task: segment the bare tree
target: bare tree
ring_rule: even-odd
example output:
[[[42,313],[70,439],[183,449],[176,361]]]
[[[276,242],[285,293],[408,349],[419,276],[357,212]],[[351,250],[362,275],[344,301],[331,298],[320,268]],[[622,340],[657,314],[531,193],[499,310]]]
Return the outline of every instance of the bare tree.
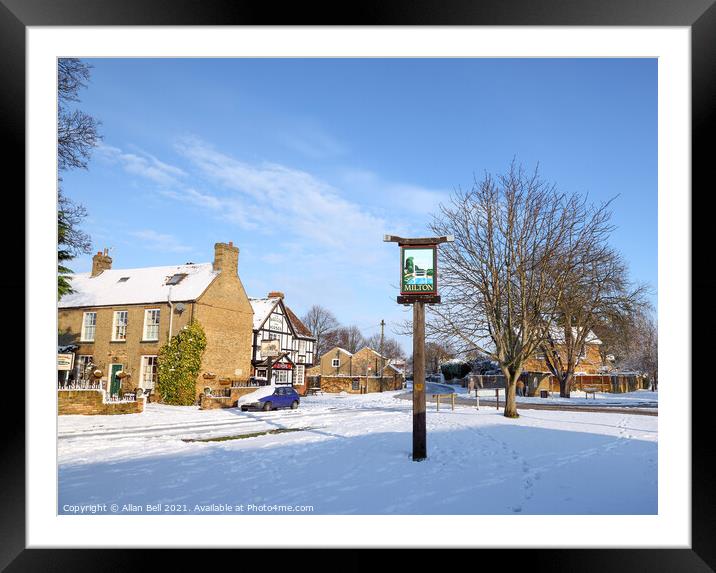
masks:
[[[446,343],[434,341],[430,341],[425,343],[425,363],[428,370],[434,373],[440,373],[440,364],[455,357],[455,353],[454,350],[449,343]]]
[[[658,387],[658,327],[657,322],[648,311],[643,311],[636,314],[625,330],[625,346],[624,353],[619,362],[620,367],[635,370],[646,374],[649,378],[652,390],[656,391]]]
[[[537,169],[529,175],[513,161],[508,173],[495,177],[487,174],[468,191],[456,190],[448,205],[442,205],[430,228],[437,235],[455,235],[454,243],[440,250],[440,281],[443,304],[429,307],[428,332],[449,340],[460,354],[478,350],[497,362],[505,376],[506,396],[505,417],[518,417],[516,406],[516,384],[526,360],[538,349],[557,316],[562,290],[570,270],[563,257],[570,253],[569,240],[580,236],[579,230],[584,224],[577,215],[584,207],[578,196],[561,193],[540,178]]]
[[[306,326],[313,334],[316,338],[316,343],[315,356],[320,357],[330,349],[326,336],[340,326],[339,323],[331,311],[319,305],[313,305],[301,319]]]
[[[383,342],[383,356],[389,359],[405,358],[405,352],[396,339],[389,337],[384,337]],[[379,332],[365,339],[365,345],[379,352],[381,341]]]
[[[58,165],[60,171],[72,168],[86,168],[93,148],[98,144],[101,139],[98,130],[99,122],[91,116],[77,109],[70,109],[70,104],[79,102],[79,92],[81,88],[85,88],[90,78],[91,66],[76,58],[59,58],[58,63]]]
[[[338,346],[352,353],[356,352],[365,346],[365,339],[356,325],[349,326],[341,326],[326,334],[325,338],[327,349]]]
[[[620,256],[608,246],[608,237],[613,228],[609,223],[611,214],[607,209],[609,202],[596,208],[588,207],[584,201],[574,215],[576,226],[570,227],[567,245],[569,251],[558,255],[557,270],[565,276],[563,288],[556,306],[556,324],[545,332],[542,348],[548,369],[559,381],[561,397],[570,397],[571,385],[574,373],[587,344],[600,324],[627,320],[645,304],[644,297],[646,285],[631,286],[628,279],[627,267]]]
[[[92,150],[101,139],[98,129],[100,122],[91,116],[77,109],[70,109],[71,104],[79,102],[79,91],[86,86],[89,80],[91,66],[75,58],[60,58],[58,62],[58,167],[60,172],[72,168],[86,169]],[[86,215],[85,207],[74,202],[62,192],[62,179],[58,174],[58,298],[72,292],[70,281],[71,270],[64,264],[80,254],[88,254],[92,248],[89,236],[80,229],[80,224]]]

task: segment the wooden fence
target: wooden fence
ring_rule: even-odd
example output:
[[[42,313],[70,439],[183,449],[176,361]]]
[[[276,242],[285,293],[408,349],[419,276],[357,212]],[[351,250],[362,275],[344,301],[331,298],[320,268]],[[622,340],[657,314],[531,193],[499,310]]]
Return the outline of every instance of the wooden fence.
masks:
[[[631,374],[627,375],[582,375],[574,376],[572,380],[572,390],[582,390],[586,388],[595,389],[601,392],[618,393],[631,392],[640,389],[649,389],[649,383],[646,377]],[[547,390],[551,392],[559,392],[559,382],[556,377],[545,373],[531,372],[523,372],[521,379],[525,384],[527,389],[527,395],[532,396],[539,395],[539,390]],[[480,375],[470,374],[462,380],[463,387],[468,387],[471,380],[474,387],[487,389],[504,388],[506,378],[502,375]]]

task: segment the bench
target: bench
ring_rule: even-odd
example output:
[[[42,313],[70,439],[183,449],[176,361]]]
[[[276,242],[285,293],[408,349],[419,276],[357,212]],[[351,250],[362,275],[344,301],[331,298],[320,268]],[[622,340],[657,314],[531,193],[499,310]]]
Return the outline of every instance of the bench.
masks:
[[[590,394],[592,395],[594,400],[596,400],[596,392],[599,391],[595,388],[582,388],[585,393],[585,397],[587,400]]]
[[[323,393],[320,387],[312,387],[307,389],[307,395],[316,395],[320,394],[322,395]]]

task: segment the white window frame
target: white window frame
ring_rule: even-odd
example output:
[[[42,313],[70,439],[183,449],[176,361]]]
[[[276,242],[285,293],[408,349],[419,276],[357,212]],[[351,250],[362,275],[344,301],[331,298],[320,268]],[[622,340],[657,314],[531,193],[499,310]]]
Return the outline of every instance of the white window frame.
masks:
[[[143,336],[143,341],[159,341],[159,334],[161,319],[161,309],[157,308],[151,309],[145,309],[144,319]],[[149,317],[153,314],[151,313],[155,313],[158,318],[156,324],[149,324]],[[150,325],[152,328],[156,327],[156,337],[149,337],[149,329]]]
[[[83,342],[94,342],[96,334],[97,312],[95,311],[88,311],[83,313],[83,317],[82,321],[80,341]],[[89,315],[94,315],[94,320],[93,324],[89,325],[87,323],[87,319]],[[88,327],[91,328],[92,336],[90,339],[87,335],[88,332]]]
[[[297,386],[303,386],[305,383],[305,366],[301,365],[296,365],[295,370],[295,374],[293,383]]]
[[[112,336],[111,340],[114,342],[122,342],[126,341],[126,337],[128,321],[128,311],[124,310],[114,311],[113,315],[112,332]],[[124,324],[119,324],[118,319],[121,314],[124,314]],[[121,331],[117,330],[120,328],[124,329]]]
[[[339,368],[341,363],[339,358],[333,358],[332,361],[331,366],[334,368]]]
[[[155,379],[151,379],[151,385],[147,385],[145,375],[146,377],[147,368],[149,365],[149,359],[154,359],[154,373],[156,377],[158,370],[157,359],[157,355],[141,355],[141,365],[140,380],[139,387],[146,389],[153,389],[155,385]]]

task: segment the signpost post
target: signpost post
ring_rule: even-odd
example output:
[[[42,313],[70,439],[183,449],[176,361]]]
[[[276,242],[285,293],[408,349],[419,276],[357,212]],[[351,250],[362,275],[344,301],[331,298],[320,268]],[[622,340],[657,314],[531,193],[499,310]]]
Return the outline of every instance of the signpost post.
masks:
[[[406,238],[389,235],[384,235],[384,242],[397,242],[401,251],[400,294],[397,298],[397,303],[405,305],[413,304],[413,446],[412,457],[414,461],[424,460],[427,456],[426,433],[425,359],[425,304],[440,304],[437,282],[438,277],[437,266],[437,244],[454,241],[454,236],[419,238]]]

